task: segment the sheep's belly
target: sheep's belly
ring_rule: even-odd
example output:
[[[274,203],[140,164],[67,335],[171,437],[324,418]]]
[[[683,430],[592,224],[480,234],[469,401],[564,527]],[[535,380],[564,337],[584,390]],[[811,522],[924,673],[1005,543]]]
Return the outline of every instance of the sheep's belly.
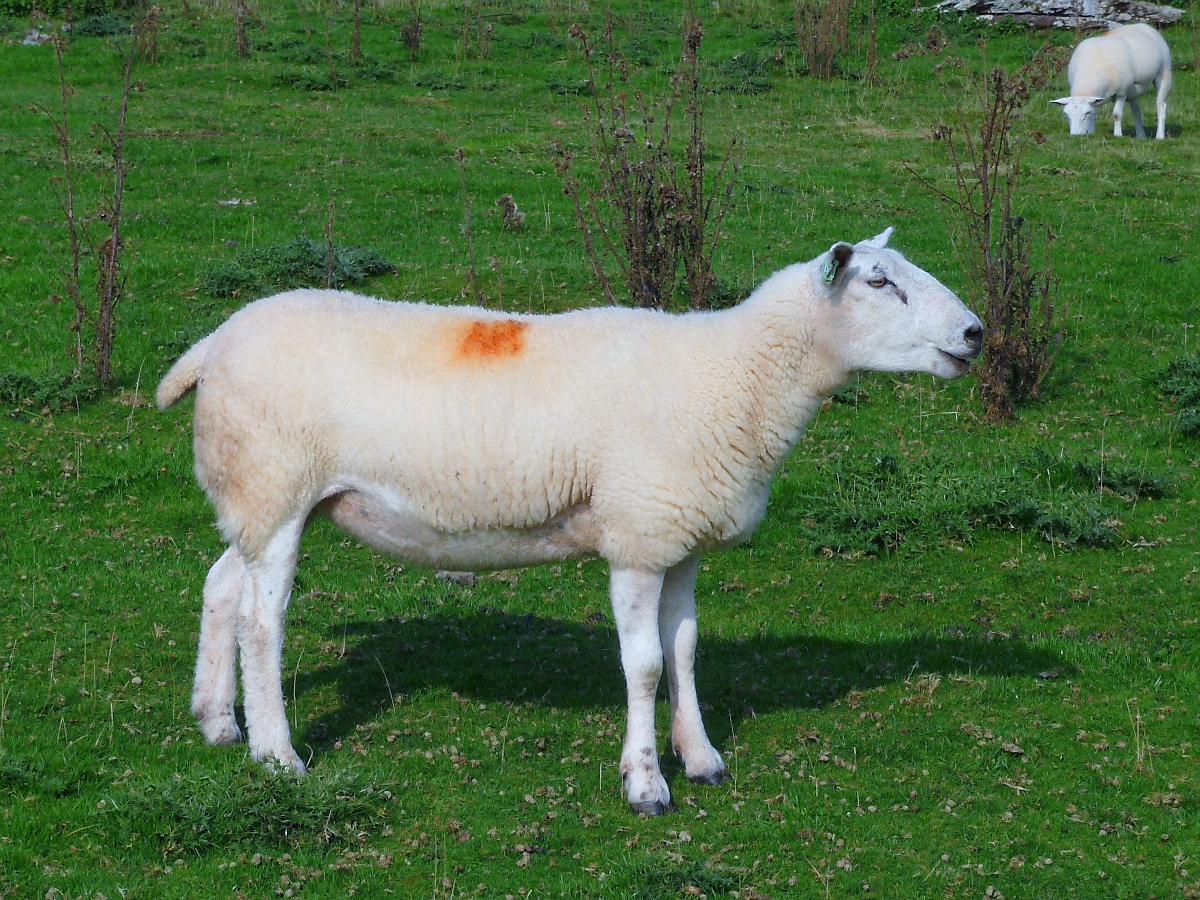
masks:
[[[375,549],[416,565],[432,568],[477,571],[522,567],[597,555],[598,533],[590,506],[581,503],[562,511],[540,525],[522,529],[490,528],[450,533],[433,528],[416,513],[396,508],[393,504],[359,491],[352,490],[338,494],[319,505],[317,510],[344,530]]]

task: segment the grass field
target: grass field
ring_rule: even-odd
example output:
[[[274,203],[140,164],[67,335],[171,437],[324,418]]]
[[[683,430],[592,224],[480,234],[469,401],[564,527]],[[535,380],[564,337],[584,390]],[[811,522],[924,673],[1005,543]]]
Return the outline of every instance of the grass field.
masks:
[[[426,1],[424,45],[415,63],[399,39],[407,5],[364,10],[362,65],[349,65],[350,8],[263,3],[249,59],[237,58],[229,11],[168,3],[158,65],[137,65],[128,124],[128,298],[119,309],[113,392],[78,391],[71,375],[71,304],[54,299],[68,255],[53,181],[62,170],[48,119],[29,105],[59,109],[53,48],[20,46],[26,20],[0,20],[0,400],[0,898],[349,897],[1200,897],[1200,441],[1179,429],[1181,408],[1159,385],[1168,364],[1199,352],[1200,104],[1188,29],[1166,32],[1177,59],[1167,142],[1068,137],[1066,118],[1046,101],[1065,92],[1065,76],[1030,99],[1027,122],[1048,138],[1029,153],[1022,214],[1054,230],[1053,263],[1071,329],[1042,397],[1006,427],[984,423],[974,381],[870,376],[824,408],[777,481],[768,518],[749,545],[707,558],[699,582],[699,684],[708,730],[734,774],[723,787],[692,786],[659,741],[677,810],[653,820],[634,817],[619,791],[624,689],[601,561],[491,574],[462,585],[372,554],[322,523],[307,534],[289,616],[284,685],[295,745],[312,767],[305,781],[269,774],[238,748],[207,748],[188,711],[201,585],[222,546],[191,470],[189,403],[162,415],[148,403],[159,377],[186,346],[255,295],[214,296],[212,274],[304,235],[323,246],[331,208],[337,244],[377,249],[395,268],[357,287],[380,297],[461,304],[469,294],[460,147],[481,285],[490,305],[541,312],[594,304],[598,298],[553,161],[558,148],[586,150],[582,60],[567,26],[602,27],[600,4],[489,2],[480,10],[492,28],[487,57],[462,52],[462,5]],[[1046,36],[943,21],[946,50],[892,55],[926,38],[933,15],[881,8],[879,84],[867,83],[860,46],[842,79],[821,83],[798,73],[791,3],[729,0],[703,7],[712,159],[737,135],[746,152],[717,267],[724,283],[744,291],[778,267],[896,225],[892,244],[967,298],[947,214],[904,164],[949,187],[951,172],[930,128],[951,110],[933,69],[952,54],[974,66],[1020,64]],[[76,37],[65,59],[81,192],[92,208],[107,167],[93,121],[115,126],[120,57],[105,38]],[[615,1],[616,39],[647,89],[661,91],[677,60],[681,6]],[[510,193],[527,216],[523,232],[505,231],[495,200]]]

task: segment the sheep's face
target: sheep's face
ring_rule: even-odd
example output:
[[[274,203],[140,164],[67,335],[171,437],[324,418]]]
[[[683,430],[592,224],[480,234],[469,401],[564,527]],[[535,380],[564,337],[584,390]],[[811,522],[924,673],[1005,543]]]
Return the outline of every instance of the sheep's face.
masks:
[[[971,361],[981,353],[983,331],[981,321],[949,290],[928,273],[909,262],[899,253],[886,247],[892,228],[874,238],[855,245],[839,243],[817,261],[820,282],[830,299],[839,339],[848,369],[893,372],[924,372],[945,378],[957,378],[967,372]]]
[[[1091,135],[1095,133],[1096,115],[1097,107],[1106,100],[1102,97],[1071,96],[1050,101],[1061,106],[1068,119],[1070,135]]]

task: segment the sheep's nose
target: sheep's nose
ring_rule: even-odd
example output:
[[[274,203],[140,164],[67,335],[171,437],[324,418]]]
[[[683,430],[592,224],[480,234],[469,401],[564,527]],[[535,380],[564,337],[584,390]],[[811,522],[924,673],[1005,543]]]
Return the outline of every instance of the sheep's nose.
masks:
[[[976,356],[980,353],[982,348],[983,330],[981,324],[975,324],[966,329],[963,336],[965,341]]]

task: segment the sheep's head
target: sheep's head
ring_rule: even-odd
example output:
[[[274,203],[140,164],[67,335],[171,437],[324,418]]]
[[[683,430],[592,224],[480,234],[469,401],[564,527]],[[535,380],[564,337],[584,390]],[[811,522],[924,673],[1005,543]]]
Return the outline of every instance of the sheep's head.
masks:
[[[838,344],[847,369],[893,372],[924,372],[945,378],[955,378],[965,374],[982,349],[983,328],[979,319],[949,290],[928,273],[908,261],[902,254],[886,247],[893,230],[889,228],[874,238],[854,245],[840,241],[815,262],[819,289],[828,297]]]
[[[1094,135],[1096,119],[1096,109],[1107,98],[1092,96],[1070,96],[1050,101],[1061,106],[1068,119],[1071,135]]]

